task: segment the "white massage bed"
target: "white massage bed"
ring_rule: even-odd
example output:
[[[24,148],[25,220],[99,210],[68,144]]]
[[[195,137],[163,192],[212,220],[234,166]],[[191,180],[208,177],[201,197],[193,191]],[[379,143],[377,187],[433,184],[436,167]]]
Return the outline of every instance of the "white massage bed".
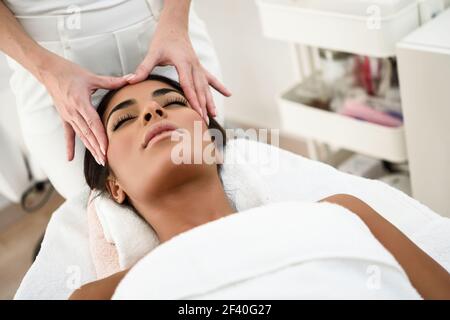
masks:
[[[359,197],[400,229],[418,245],[448,270],[450,270],[450,219],[444,218],[405,194],[381,182],[353,176],[337,171],[333,167],[260,143],[240,139],[229,142],[226,150],[227,156],[238,155],[240,164],[224,168],[223,178],[225,188],[240,211],[268,203],[293,200],[301,200],[305,202],[314,202],[332,194],[347,193]],[[88,195],[88,189],[81,191],[78,197],[66,201],[53,215],[47,229],[40,253],[24,278],[16,294],[15,299],[66,299],[77,286],[95,280],[95,271],[89,248],[86,206]],[[327,297],[317,292],[313,297]],[[256,153],[260,159],[255,162]],[[118,298],[128,298],[120,294]]]

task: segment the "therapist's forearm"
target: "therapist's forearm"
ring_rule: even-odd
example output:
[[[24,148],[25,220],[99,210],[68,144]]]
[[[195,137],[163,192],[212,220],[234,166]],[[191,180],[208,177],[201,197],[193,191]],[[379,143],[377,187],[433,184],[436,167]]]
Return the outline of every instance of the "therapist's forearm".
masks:
[[[161,14],[159,23],[163,22],[168,22],[168,24],[175,28],[181,29],[186,31],[188,30],[189,14],[190,7],[191,3],[191,0],[164,0],[164,6]]]
[[[15,60],[39,79],[39,73],[44,64],[48,60],[51,55],[49,51],[42,47],[29,36],[6,5],[0,0],[0,50]]]

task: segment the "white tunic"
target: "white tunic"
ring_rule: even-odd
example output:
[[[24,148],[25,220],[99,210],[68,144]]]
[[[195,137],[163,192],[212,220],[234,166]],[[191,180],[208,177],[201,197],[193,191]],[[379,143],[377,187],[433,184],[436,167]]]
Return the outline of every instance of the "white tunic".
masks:
[[[52,0],[39,0],[35,1],[25,0],[4,0],[4,2],[16,16],[48,15],[58,15],[66,13],[70,7],[77,7],[81,8],[85,11],[101,10],[107,8],[113,7],[119,4],[126,2],[128,0]]]

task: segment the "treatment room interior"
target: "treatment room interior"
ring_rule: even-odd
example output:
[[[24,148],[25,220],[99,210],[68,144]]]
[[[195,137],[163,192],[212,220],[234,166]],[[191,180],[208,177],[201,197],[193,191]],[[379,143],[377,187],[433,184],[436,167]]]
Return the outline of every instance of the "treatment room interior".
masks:
[[[298,0],[194,0],[192,4],[198,15],[205,23],[219,60],[223,83],[231,90],[232,96],[224,99],[224,128],[279,130],[278,141],[265,141],[302,157],[297,163],[288,156],[279,165],[292,165],[284,175],[300,179],[311,178],[311,191],[306,180],[297,188],[294,181],[282,183],[277,180],[277,186],[286,188],[286,196],[273,195],[274,199],[288,199],[288,195],[304,194],[306,200],[317,199],[333,189],[333,184],[343,184],[342,193],[353,192],[382,213],[385,208],[397,211],[387,218],[448,271],[450,267],[450,129],[447,122],[450,117],[450,39],[450,0],[426,1],[366,1],[362,10],[361,1],[343,0],[340,6],[325,0],[315,2]],[[56,192],[39,166],[30,156],[23,139],[14,98],[9,85],[10,72],[4,54],[0,55],[0,299],[39,298],[39,292],[25,292],[40,280],[32,280],[31,274],[16,297],[16,292],[33,262],[51,217],[66,200]],[[259,191],[255,189],[242,192],[250,198]],[[367,298],[396,298],[395,294],[384,296],[379,294]],[[347,175],[342,175],[328,166],[334,167]],[[355,180],[348,175],[366,178]],[[315,167],[316,162],[327,165]],[[50,293],[42,298],[52,298]],[[314,160],[302,163],[303,159]]]

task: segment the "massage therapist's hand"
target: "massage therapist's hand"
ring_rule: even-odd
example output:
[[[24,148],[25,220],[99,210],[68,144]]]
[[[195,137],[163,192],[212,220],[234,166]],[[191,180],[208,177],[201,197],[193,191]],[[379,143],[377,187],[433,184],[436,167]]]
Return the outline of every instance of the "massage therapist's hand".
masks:
[[[68,160],[70,161],[74,158],[75,134],[79,136],[81,140],[86,147],[92,154],[99,164],[104,164],[106,160],[106,153],[108,141],[103,125],[96,111],[91,102],[91,96],[98,88],[107,89],[115,89],[127,84],[126,80],[121,77],[98,76],[67,60],[56,55],[51,55],[48,62],[45,67],[40,70],[39,75],[39,79],[44,85],[51,96],[55,106],[63,122],[65,133]]]
[[[146,57],[138,67],[134,74],[128,75],[124,77],[132,84],[145,80],[151,72],[155,66],[162,66],[171,65],[175,67],[178,73],[180,84],[191,106],[195,110],[208,122],[208,113],[213,116],[216,116],[216,109],[209,86],[211,86],[221,93],[226,96],[232,95],[223,84],[219,81],[202,66],[192,46],[188,32],[188,16],[190,1],[180,1],[166,0],[156,29],[154,34]]]
[[[0,0],[0,50],[15,60],[32,74],[44,85],[51,96],[58,112],[63,121],[67,143],[67,154],[69,162],[74,157],[75,133],[79,135],[83,142],[99,163],[106,160],[104,154],[107,148],[107,139],[104,129],[97,113],[91,105],[91,94],[99,88],[112,89],[125,85],[126,81],[122,78],[105,77],[97,76],[66,60],[41,46],[29,36],[6,5]]]

